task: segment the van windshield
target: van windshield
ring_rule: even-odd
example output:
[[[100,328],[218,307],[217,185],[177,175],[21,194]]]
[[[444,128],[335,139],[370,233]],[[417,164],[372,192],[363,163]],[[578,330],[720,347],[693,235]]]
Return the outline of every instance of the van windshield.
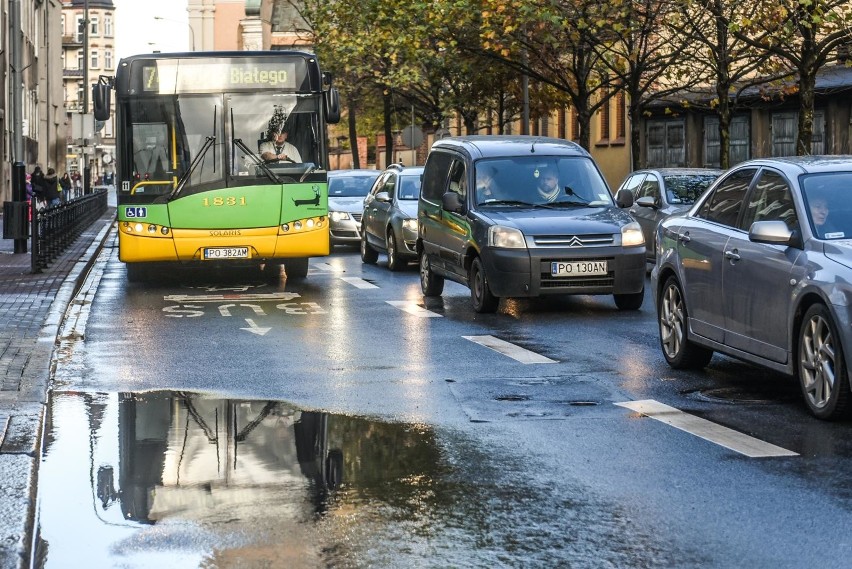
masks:
[[[499,205],[514,202],[536,205],[557,204],[572,204],[598,206],[608,206],[613,204],[611,194],[605,181],[590,158],[581,156],[561,157],[524,156],[478,160],[475,165],[476,205]]]

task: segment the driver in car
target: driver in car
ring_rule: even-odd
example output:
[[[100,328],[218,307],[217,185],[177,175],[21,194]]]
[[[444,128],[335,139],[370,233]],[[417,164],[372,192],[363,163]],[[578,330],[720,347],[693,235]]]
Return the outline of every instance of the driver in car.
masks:
[[[282,113],[277,108],[275,113],[268,124],[267,135],[267,141],[262,143],[259,148],[262,159],[266,162],[286,162],[301,163],[302,159],[299,152],[293,144],[287,142],[288,134],[288,127]]]

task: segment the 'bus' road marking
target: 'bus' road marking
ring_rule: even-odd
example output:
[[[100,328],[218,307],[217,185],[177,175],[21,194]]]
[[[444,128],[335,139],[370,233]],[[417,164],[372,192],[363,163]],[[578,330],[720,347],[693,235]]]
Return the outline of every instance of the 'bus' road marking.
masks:
[[[178,303],[193,302],[212,302],[235,301],[288,301],[300,297],[299,293],[289,292],[276,292],[274,293],[223,294],[197,295],[187,295],[181,294],[164,296],[164,300]]]
[[[558,361],[551,359],[516,345],[505,341],[490,335],[482,336],[462,336],[466,339],[498,352],[524,364],[553,363],[558,363]]]
[[[361,278],[355,277],[341,277],[341,281],[342,280],[360,289],[375,289],[379,288],[379,287]]]
[[[711,442],[752,458],[798,456],[798,454],[704,419],[700,418],[654,400],[616,402],[615,405],[629,409]]]
[[[410,301],[392,301],[388,300],[387,303],[403,311],[415,316],[427,318],[439,317],[443,317],[442,315],[428,310]]]

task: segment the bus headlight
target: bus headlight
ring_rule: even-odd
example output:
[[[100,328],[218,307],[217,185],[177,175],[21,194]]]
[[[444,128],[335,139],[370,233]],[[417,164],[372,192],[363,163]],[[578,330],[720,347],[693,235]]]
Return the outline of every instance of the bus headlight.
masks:
[[[143,230],[143,225],[140,223],[136,223],[134,226],[134,230],[141,233]]]
[[[636,222],[633,222],[621,227],[622,246],[628,247],[631,246],[640,246],[644,244],[644,239],[640,225]]]

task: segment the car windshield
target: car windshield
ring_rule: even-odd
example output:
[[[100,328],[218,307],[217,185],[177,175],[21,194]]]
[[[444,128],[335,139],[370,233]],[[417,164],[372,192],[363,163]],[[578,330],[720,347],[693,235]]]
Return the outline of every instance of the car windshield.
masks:
[[[399,191],[399,200],[417,200],[420,194],[421,178],[421,174],[413,175],[408,175],[404,174],[400,176]]]
[[[328,181],[328,187],[329,197],[363,197],[367,195],[376,179],[378,178],[379,173],[378,171],[373,175],[352,175],[330,174]]]
[[[522,156],[479,160],[475,165],[476,203],[480,205],[507,206],[521,207],[525,205],[569,204],[599,206],[613,204],[610,192],[603,178],[590,158],[582,156]]]
[[[801,184],[807,208],[807,213],[810,224],[815,236],[821,239],[843,239],[852,238],[852,180],[852,172],[837,172],[833,173],[808,175],[801,178]]]
[[[663,177],[669,203],[676,204],[690,205],[694,203],[713,182],[718,178],[718,174],[679,174],[675,175],[666,175]]]

